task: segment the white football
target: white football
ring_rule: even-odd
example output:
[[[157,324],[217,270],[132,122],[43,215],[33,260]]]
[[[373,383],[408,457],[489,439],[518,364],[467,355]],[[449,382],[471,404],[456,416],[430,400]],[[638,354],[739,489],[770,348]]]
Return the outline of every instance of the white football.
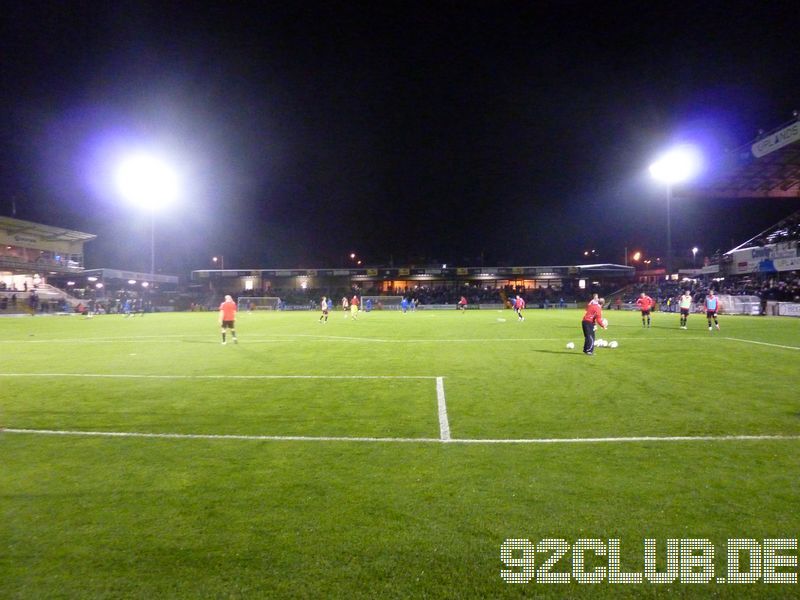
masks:
[[[572,342],[570,342],[566,344],[566,348],[571,350],[575,348],[575,344]]]
[[[618,342],[616,341],[612,341],[609,343],[609,347],[612,348],[617,348],[618,346]]]

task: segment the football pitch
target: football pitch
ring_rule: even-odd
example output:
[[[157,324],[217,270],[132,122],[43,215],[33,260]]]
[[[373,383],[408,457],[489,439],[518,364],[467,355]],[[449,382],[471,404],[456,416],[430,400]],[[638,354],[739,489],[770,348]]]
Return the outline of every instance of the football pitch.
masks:
[[[709,332],[703,315],[691,315],[688,330],[678,329],[678,314],[655,313],[651,329],[642,328],[638,313],[606,311],[611,327],[598,335],[620,345],[583,356],[579,311],[529,311],[521,324],[511,311],[467,311],[371,312],[353,322],[337,310],[321,325],[316,312],[238,314],[238,344],[221,345],[215,313],[0,319],[0,519],[0,597],[6,598],[499,597],[639,597],[667,593],[679,597],[797,597],[800,584],[727,584],[729,540],[799,539],[800,532],[800,319],[720,316],[721,331]],[[658,571],[668,571],[667,540],[707,540],[715,551],[708,585],[692,584],[684,573],[672,584],[614,584],[607,575],[596,586],[579,583],[582,573],[609,569],[610,540],[620,540],[622,572],[644,572],[644,539],[656,539]],[[500,556],[507,539],[530,540],[536,572],[521,564],[522,549]],[[777,573],[798,573],[797,548],[785,550]],[[565,540],[571,547],[560,559],[542,540]],[[598,541],[576,568],[578,540]],[[569,584],[545,584],[548,574],[565,574]],[[506,583],[517,574],[528,583]],[[702,564],[690,572],[710,574]]]

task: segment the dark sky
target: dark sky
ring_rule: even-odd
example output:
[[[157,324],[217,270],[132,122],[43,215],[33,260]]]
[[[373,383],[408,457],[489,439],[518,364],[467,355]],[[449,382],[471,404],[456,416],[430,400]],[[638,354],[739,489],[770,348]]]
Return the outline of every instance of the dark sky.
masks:
[[[661,254],[665,241],[664,191],[648,178],[647,165],[658,152],[675,141],[698,141],[710,155],[749,142],[759,129],[780,126],[800,104],[800,44],[797,37],[797,13],[781,2],[644,3],[640,2],[415,2],[391,3],[223,2],[219,3],[121,2],[17,2],[5,8],[1,34],[0,214],[28,219],[98,234],[87,250],[88,267],[149,268],[149,217],[119,199],[111,183],[111,164],[123,148],[149,147],[172,160],[184,180],[182,199],[156,214],[157,269],[171,273],[211,267],[210,256],[223,253],[226,268],[339,266],[353,249],[370,264],[434,261],[463,265],[486,264],[562,264],[579,262],[583,249],[597,247],[602,261],[622,262],[624,246]],[[800,207],[799,200],[676,201],[673,205],[673,239],[676,256],[699,244],[703,253],[737,244]]]

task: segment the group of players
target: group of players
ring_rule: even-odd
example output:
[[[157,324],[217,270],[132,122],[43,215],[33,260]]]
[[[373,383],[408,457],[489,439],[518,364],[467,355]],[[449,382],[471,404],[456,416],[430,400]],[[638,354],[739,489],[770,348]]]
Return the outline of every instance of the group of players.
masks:
[[[593,354],[594,344],[594,333],[597,327],[607,329],[607,322],[602,316],[602,307],[606,301],[595,293],[588,305],[582,320],[582,327],[584,335],[584,343],[583,352],[588,355]],[[230,295],[226,295],[219,308],[219,320],[223,345],[227,344],[227,333],[230,332],[234,344],[238,343],[235,327],[235,318],[237,306]],[[720,329],[718,321],[719,300],[712,289],[705,299],[706,316],[709,331],[713,331],[712,320],[716,329]],[[651,312],[656,303],[643,291],[635,302],[641,313],[642,327],[649,328],[651,324]],[[687,322],[692,301],[690,291],[686,290],[679,300],[680,316],[680,329],[687,329]],[[352,299],[342,298],[342,307],[346,318],[348,309],[352,318],[357,320],[360,303],[359,297],[355,294]],[[518,318],[518,322],[524,321],[525,300],[517,294],[512,302],[512,306]],[[320,303],[321,314],[319,318],[319,323],[327,323],[329,312],[332,308],[332,302],[324,295]],[[463,295],[457,305],[458,309],[465,311],[467,302]]]
[[[719,299],[715,294],[714,290],[710,290],[705,300],[706,315],[708,322],[708,330],[713,332],[712,321],[717,330],[720,329],[717,316],[719,309]],[[641,312],[642,322],[642,327],[650,328],[651,320],[650,314],[655,305],[655,301],[645,293],[643,291],[635,303]],[[684,294],[679,298],[680,324],[681,329],[687,329],[687,323],[692,301],[692,297],[689,290],[685,290]]]
[[[595,331],[598,326],[607,330],[608,322],[602,315],[602,310],[605,300],[594,293],[593,299],[589,303],[582,320],[582,328],[584,336],[584,343],[583,352],[588,355],[592,355],[594,349]],[[713,332],[714,326],[719,332],[720,328],[718,321],[719,300],[714,291],[710,290],[705,300],[706,317],[708,322],[708,331]],[[642,327],[649,328],[651,324],[651,312],[655,304],[654,300],[642,291],[636,303],[641,313]],[[680,329],[687,329],[687,323],[692,301],[691,291],[686,290],[679,300],[680,316]]]

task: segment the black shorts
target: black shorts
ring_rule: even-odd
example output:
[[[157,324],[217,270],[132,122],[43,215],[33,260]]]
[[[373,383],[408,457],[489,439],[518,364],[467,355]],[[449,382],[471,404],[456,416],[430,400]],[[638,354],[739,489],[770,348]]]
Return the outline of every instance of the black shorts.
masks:
[[[647,310],[641,310],[641,314],[644,318],[644,316],[648,316],[650,315],[650,311],[649,309]]]
[[[689,314],[689,309],[687,308],[681,308],[680,310],[680,314],[683,316],[688,316]]]
[[[706,315],[708,319],[715,318],[716,318],[717,312],[718,311],[707,311]]]
[[[221,326],[224,329],[234,329],[234,321],[232,320],[223,320]]]

